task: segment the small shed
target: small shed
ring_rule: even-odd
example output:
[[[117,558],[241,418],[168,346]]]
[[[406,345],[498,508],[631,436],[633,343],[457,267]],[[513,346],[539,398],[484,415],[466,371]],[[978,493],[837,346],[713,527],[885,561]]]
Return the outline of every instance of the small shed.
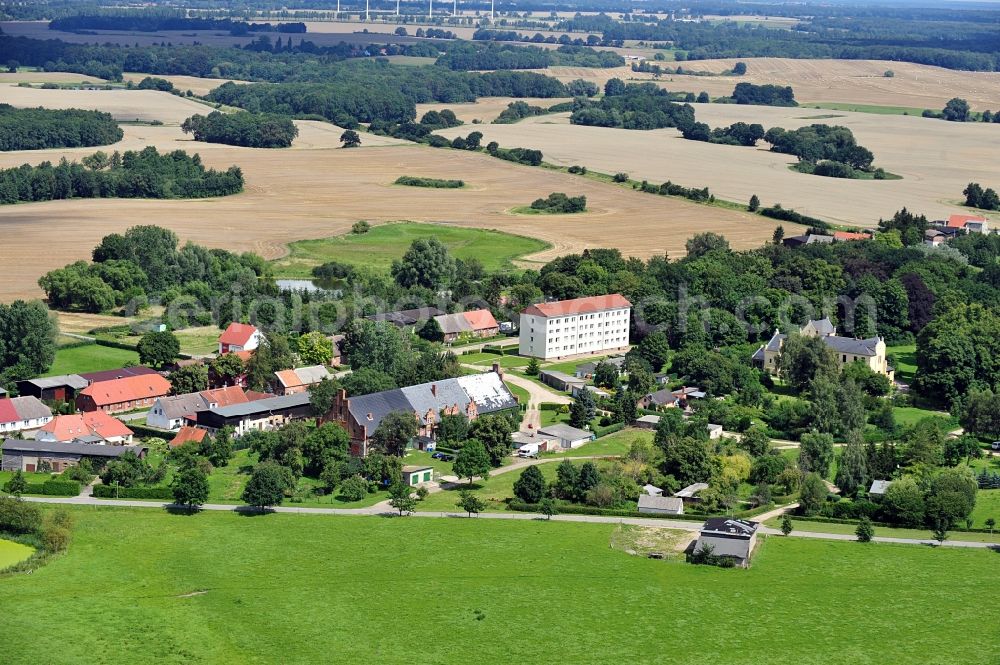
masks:
[[[543,437],[557,441],[562,448],[576,448],[594,439],[595,436],[593,432],[572,427],[568,425],[560,423],[556,423],[539,429],[539,434]]]
[[[700,500],[697,493],[708,488],[710,486],[706,483],[694,483],[680,490],[673,495],[685,501],[696,501]]]
[[[638,512],[646,514],[675,515],[683,514],[683,502],[680,498],[674,497],[652,496],[645,494],[641,494],[638,500]]]
[[[642,488],[646,495],[651,496],[663,496],[663,490],[651,484],[646,484]]]
[[[715,424],[708,424],[707,428],[710,440],[715,440],[721,438],[723,434],[723,426]]]
[[[418,486],[424,483],[430,483],[433,479],[433,467],[428,466],[408,465],[402,467],[402,476],[405,483],[411,486]]]
[[[869,496],[880,498],[884,496],[887,490],[892,483],[890,480],[874,480],[869,490]]]
[[[635,421],[635,426],[644,429],[656,429],[660,421],[660,416],[654,415],[643,415]]]

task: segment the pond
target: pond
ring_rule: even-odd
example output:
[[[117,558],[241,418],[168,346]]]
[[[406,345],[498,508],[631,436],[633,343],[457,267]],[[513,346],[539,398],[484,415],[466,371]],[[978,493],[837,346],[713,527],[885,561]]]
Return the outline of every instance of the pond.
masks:
[[[342,297],[345,280],[307,279],[280,279],[275,281],[281,291],[303,291],[316,294],[321,293],[329,295],[336,298]]]
[[[0,571],[17,564],[29,558],[36,551],[32,547],[8,540],[0,539]]]

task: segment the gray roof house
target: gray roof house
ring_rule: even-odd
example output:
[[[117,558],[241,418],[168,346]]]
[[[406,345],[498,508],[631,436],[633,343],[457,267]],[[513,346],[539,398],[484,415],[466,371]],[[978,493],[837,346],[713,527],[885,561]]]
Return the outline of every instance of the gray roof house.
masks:
[[[683,501],[675,497],[651,496],[647,494],[640,494],[638,501],[637,508],[639,513],[650,514],[673,515],[678,515],[683,514]]]
[[[752,552],[756,543],[756,537],[759,524],[748,520],[725,518],[709,518],[704,524],[694,548],[695,552],[707,546],[711,548],[714,555],[732,558],[737,567],[749,567]]]
[[[110,460],[130,451],[140,457],[144,457],[147,449],[142,446],[125,446],[72,442],[46,442],[31,440],[7,439],[2,445],[2,462],[0,468],[4,471],[13,471],[36,472],[46,463],[54,471],[61,471],[68,467],[77,465],[84,458],[91,459],[98,467]]]

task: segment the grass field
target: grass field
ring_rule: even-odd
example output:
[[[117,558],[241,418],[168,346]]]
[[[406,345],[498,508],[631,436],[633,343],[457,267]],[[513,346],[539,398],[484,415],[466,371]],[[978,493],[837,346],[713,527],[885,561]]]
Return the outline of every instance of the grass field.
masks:
[[[968,599],[980,596],[997,563],[993,552],[771,538],[763,543],[751,570],[726,570],[632,557],[608,547],[614,526],[552,522],[282,515],[247,517],[224,513],[184,516],[130,509],[72,509],[78,523],[69,552],[30,574],[0,579],[5,604],[19,611],[3,613],[4,659],[9,662],[84,663],[293,663],[336,662],[438,663],[471,656],[482,663],[701,663],[797,665],[836,662],[866,664],[927,662],[969,665],[995,663],[999,652],[991,640],[970,638],[969,628],[983,625],[982,606]],[[710,635],[748,635],[760,638],[732,640],[709,639]],[[45,629],[58,616],[59,631]],[[927,617],[934,616],[934,630],[927,630]]]
[[[129,364],[138,364],[139,357],[137,352],[94,344],[89,344],[84,346],[58,349],[54,362],[47,374],[52,375],[60,375],[91,372],[119,368]]]
[[[816,522],[797,520],[792,517],[793,528],[800,531],[854,535],[856,530],[856,524],[843,524]],[[933,537],[931,529],[920,529],[892,528],[875,526],[875,536],[911,539],[922,539],[931,540]],[[982,533],[950,532],[949,538],[953,540],[960,540],[974,542],[1000,543],[1000,531],[994,534]],[[764,523],[774,528],[780,528],[780,518],[772,518]]]
[[[973,528],[989,528],[984,524],[985,520],[992,518],[1000,525],[1000,489],[994,489],[992,490],[980,490],[977,492],[976,505],[971,516],[973,520]],[[959,537],[964,539],[964,535]]]
[[[32,547],[4,539],[0,539],[0,571],[27,559],[33,554],[34,550]]]
[[[877,114],[882,115],[903,115],[920,116],[925,109],[914,107],[861,104],[830,102],[824,102],[820,103],[811,103],[803,108],[823,109]]]
[[[470,489],[482,499],[486,501],[487,511],[493,512],[507,510],[503,501],[513,496],[513,486],[521,474],[523,470],[516,470],[493,476],[485,481],[476,481],[470,485],[466,480],[453,489],[449,489],[429,494],[427,498],[418,504],[416,510],[421,511],[462,511],[455,504],[459,499],[459,491],[463,489]],[[548,462],[538,466],[548,483],[554,481],[558,462]],[[574,462],[579,465],[583,462]]]
[[[364,234],[352,234],[317,240],[298,241],[290,245],[290,255],[275,262],[276,273],[281,277],[309,277],[313,266],[334,260],[358,266],[388,271],[393,261],[400,259],[414,240],[435,238],[447,246],[454,257],[461,259],[477,258],[489,272],[513,268],[512,259],[545,250],[549,244],[531,238],[487,230],[405,222],[377,226]]]
[[[942,427],[949,428],[958,426],[957,421],[947,413],[912,407],[894,407],[893,412],[897,425],[902,426],[910,426],[915,424],[926,418],[933,418],[938,419]]]
[[[915,377],[916,369],[916,344],[904,345],[887,347],[886,354],[894,356],[895,362],[895,378],[905,383],[911,383]]]

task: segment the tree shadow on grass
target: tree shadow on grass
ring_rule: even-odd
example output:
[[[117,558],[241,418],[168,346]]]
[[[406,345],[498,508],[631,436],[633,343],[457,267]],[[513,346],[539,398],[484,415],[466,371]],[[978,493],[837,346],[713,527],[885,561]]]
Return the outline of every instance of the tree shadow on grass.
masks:
[[[275,513],[274,509],[271,507],[260,508],[252,506],[241,505],[234,508],[234,511],[239,515],[243,517],[257,517]]]
[[[175,504],[169,504],[164,506],[165,511],[172,515],[193,516],[203,511],[199,506],[189,507]]]

